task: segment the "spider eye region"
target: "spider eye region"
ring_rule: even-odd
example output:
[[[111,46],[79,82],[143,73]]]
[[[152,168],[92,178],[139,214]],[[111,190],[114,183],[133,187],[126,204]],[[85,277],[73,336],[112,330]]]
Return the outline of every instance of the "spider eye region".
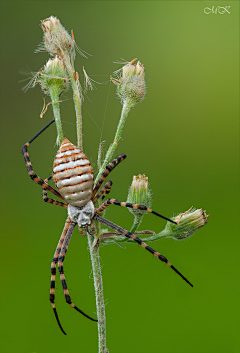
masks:
[[[68,214],[72,221],[78,223],[79,228],[80,227],[84,227],[91,224],[91,219],[93,218],[95,211],[94,205],[92,201],[90,200],[87,204],[80,208],[69,204],[68,207]]]

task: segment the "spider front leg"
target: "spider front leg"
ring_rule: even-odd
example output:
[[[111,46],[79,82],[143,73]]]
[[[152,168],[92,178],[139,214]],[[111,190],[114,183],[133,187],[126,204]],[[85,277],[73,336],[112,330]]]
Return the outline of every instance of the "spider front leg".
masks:
[[[152,213],[157,216],[162,218],[172,223],[176,224],[178,223],[174,221],[154,211],[143,205],[132,204],[130,203],[125,202],[121,202],[116,199],[111,198],[111,199],[106,200],[100,207],[96,209],[96,214],[98,214],[102,212],[110,205],[112,204],[125,207],[137,209],[146,211]]]
[[[85,236],[87,232],[87,229],[86,228],[82,228],[78,226],[79,231],[82,236]]]
[[[69,304],[82,314],[93,321],[98,321],[93,319],[87,315],[75,306],[71,301],[67,287],[65,278],[63,270],[63,263],[70,240],[74,229],[77,223],[70,221],[72,220],[68,217],[65,224],[63,231],[58,244],[52,261],[51,268],[51,277],[50,296],[50,300],[58,325],[62,332],[66,335],[66,333],[63,328],[61,324],[56,310],[55,301],[55,292],[56,270],[56,265],[58,262],[58,269],[60,273],[60,276],[66,300]]]
[[[42,188],[43,194],[42,192],[43,199],[45,202],[60,206],[65,207],[63,208],[68,208],[68,204],[66,203],[60,202],[58,201],[47,197],[47,189],[43,188],[45,187],[43,185]],[[52,175],[50,176],[43,181],[46,183],[52,178]]]
[[[166,257],[162,255],[150,247],[134,234],[133,234],[112,222],[105,219],[96,214],[95,214],[93,218],[94,219],[109,227],[114,230],[123,235],[135,241],[136,242],[152,254],[158,258],[163,262],[164,262],[170,267],[185,281],[192,287],[194,286],[188,281],[186,277],[185,277],[168,261]]]
[[[63,243],[66,237],[68,231],[71,224],[71,221],[69,217],[68,217],[65,224],[63,231],[57,246],[52,262],[51,267],[51,276],[50,295],[50,300],[56,319],[59,326],[62,332],[66,335],[66,333],[63,329],[59,320],[54,300],[55,300],[55,291],[56,271],[56,265],[58,261],[59,255],[61,251]]]
[[[66,302],[77,311],[80,313],[84,316],[93,321],[97,322],[99,320],[94,319],[86,314],[76,306],[72,303],[70,295],[68,290],[63,267],[63,262],[65,258],[69,243],[70,242],[73,231],[76,224],[75,222],[71,222],[65,238],[62,245],[58,259],[58,269],[64,293]],[[64,334],[63,330],[62,331]]]
[[[91,221],[91,225],[83,228],[78,226],[79,231],[82,236],[85,236],[87,233],[88,231],[88,234],[93,235],[95,234],[95,230],[94,226],[93,221]]]
[[[52,124],[55,120],[53,120],[42,129],[26,143],[23,145],[22,150],[23,156],[27,167],[27,171],[31,179],[35,181],[37,184],[41,185],[44,189],[49,191],[53,193],[56,196],[65,201],[63,197],[60,194],[60,193],[53,188],[47,183],[43,180],[37,175],[35,173],[33,170],[29,155],[28,151],[27,149],[31,142],[35,140],[40,134]]]

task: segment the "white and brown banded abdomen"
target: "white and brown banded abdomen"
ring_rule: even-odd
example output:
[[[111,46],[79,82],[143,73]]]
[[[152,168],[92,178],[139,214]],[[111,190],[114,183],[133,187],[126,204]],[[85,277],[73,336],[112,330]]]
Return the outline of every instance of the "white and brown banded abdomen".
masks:
[[[64,138],[59,150],[58,151],[55,158],[53,168],[53,177],[55,184],[57,188],[60,193],[68,203],[74,206],[82,207],[91,199],[94,183],[94,176],[92,167],[89,161],[84,153],[78,148],[71,143],[68,139]]]

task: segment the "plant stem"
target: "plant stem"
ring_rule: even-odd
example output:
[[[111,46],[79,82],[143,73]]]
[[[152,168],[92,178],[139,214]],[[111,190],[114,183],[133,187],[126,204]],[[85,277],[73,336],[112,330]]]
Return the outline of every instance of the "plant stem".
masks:
[[[75,105],[76,118],[77,134],[78,147],[82,152],[83,148],[82,131],[82,120],[81,103],[82,105],[81,98],[80,88],[81,88],[79,81],[75,81],[74,75],[73,74],[69,76],[72,80],[73,97]]]
[[[92,265],[94,282],[95,291],[98,322],[98,335],[99,353],[104,353],[108,352],[106,345],[106,326],[105,309],[103,293],[103,284],[102,279],[100,262],[99,255],[99,246],[93,246],[94,242],[94,236],[88,234],[88,242]]]
[[[60,105],[58,101],[59,99],[58,92],[60,91],[54,89],[54,86],[52,86],[50,91],[51,99],[53,103],[52,104],[53,109],[53,113],[55,120],[57,130],[58,140],[59,144],[61,144],[63,139],[63,133],[61,121],[60,112]]]
[[[134,234],[141,222],[143,217],[143,215],[139,215],[141,214],[137,215],[134,215],[134,222],[130,231],[133,235]]]
[[[134,240],[128,238],[120,235],[113,235],[115,236],[106,237],[102,239],[101,238],[101,243],[107,244],[111,244],[115,242],[120,243],[126,243],[124,242],[135,244]],[[149,242],[155,241],[166,237],[169,238],[172,236],[171,232],[165,230],[165,229],[160,232],[160,233],[144,238],[140,235],[138,236],[142,239],[141,240],[148,243]],[[131,233],[134,234],[132,230],[131,229]]]
[[[87,235],[88,239],[89,250],[90,252],[93,272],[93,276],[95,291],[98,322],[98,337],[99,353],[107,353],[108,351],[106,347],[106,326],[105,309],[103,293],[103,284],[102,279],[100,262],[99,255],[99,246],[93,246],[95,239],[100,232],[100,225],[98,224],[95,228],[96,233],[95,237],[89,234]],[[64,55],[64,59],[65,65],[70,79],[73,92],[73,97],[75,105],[77,137],[78,145],[81,151],[83,150],[82,131],[82,120],[81,107],[82,101],[81,86],[78,77],[76,80],[75,70],[70,60],[69,56]]]
[[[110,146],[107,152],[104,160],[96,178],[96,179],[95,183],[97,181],[109,162],[110,162],[113,155],[116,149],[120,139],[125,122],[127,118],[129,112],[133,105],[132,101],[130,99],[128,100],[126,99],[123,104],[121,115],[118,125],[114,140],[114,141]]]
[[[72,65],[68,56],[64,55],[64,62],[69,76],[73,92],[73,98],[75,106],[76,118],[77,134],[77,138],[78,146],[81,151],[83,150],[82,129],[82,114],[81,110],[82,102],[81,86],[79,80],[75,80],[76,75],[72,74],[76,71]]]

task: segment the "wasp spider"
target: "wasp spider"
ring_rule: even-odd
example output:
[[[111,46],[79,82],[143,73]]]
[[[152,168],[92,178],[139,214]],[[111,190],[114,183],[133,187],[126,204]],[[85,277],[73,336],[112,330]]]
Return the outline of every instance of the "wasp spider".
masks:
[[[62,332],[66,334],[59,320],[54,300],[55,298],[55,289],[56,265],[59,271],[66,302],[76,310],[89,319],[93,321],[97,321],[86,314],[73,303],[70,297],[65,278],[63,267],[63,263],[74,228],[78,225],[80,232],[82,228],[90,232],[92,227],[92,220],[100,222],[121,234],[133,240],[170,267],[192,287],[192,284],[162,255],[150,247],[134,234],[111,222],[99,216],[103,210],[111,204],[148,211],[170,222],[177,223],[142,205],[138,205],[119,201],[115,199],[111,198],[105,201],[100,207],[96,208],[94,206],[99,198],[103,198],[110,192],[112,181],[108,181],[100,190],[101,185],[112,170],[122,161],[126,158],[126,154],[122,154],[109,163],[94,187],[94,178],[93,169],[90,162],[84,153],[67,139],[65,137],[56,155],[54,162],[52,175],[44,180],[34,173],[27,149],[31,142],[35,140],[54,120],[49,123],[22,147],[22,151],[27,168],[28,173],[32,180],[33,180],[43,188],[43,199],[45,202],[60,206],[68,209],[68,216],[54,255],[51,266],[51,274],[50,301],[58,324]],[[47,190],[62,200],[58,201],[47,197]],[[47,182],[53,177],[57,190],[51,187]]]

